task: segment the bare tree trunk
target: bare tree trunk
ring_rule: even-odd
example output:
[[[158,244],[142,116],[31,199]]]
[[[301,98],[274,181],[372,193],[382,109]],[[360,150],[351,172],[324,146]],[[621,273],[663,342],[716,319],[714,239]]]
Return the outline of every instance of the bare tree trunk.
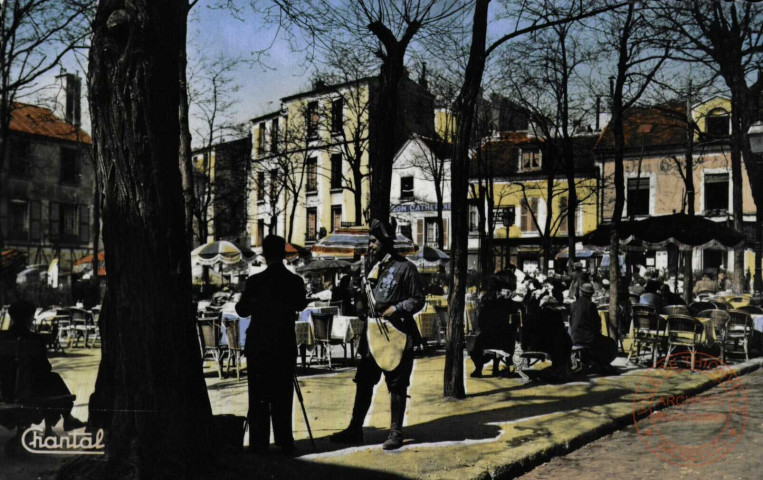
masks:
[[[687,124],[686,139],[685,168],[685,183],[687,195],[687,212],[690,217],[695,216],[695,193],[693,173],[694,133],[692,113],[692,85],[689,81],[688,95],[686,105],[686,120]],[[684,301],[689,305],[693,298],[693,255],[694,249],[692,248],[684,252]]]
[[[354,224],[359,227],[363,222],[362,201],[362,183],[363,177],[360,168],[359,162],[355,162],[358,164],[352,166],[354,189],[354,207],[355,211],[354,216]]]
[[[744,85],[744,78],[738,78],[738,74],[732,81],[741,86],[732,89],[731,136],[731,154],[732,182],[734,186],[732,190],[733,228],[739,232],[744,232],[742,190],[742,143],[741,121],[742,111],[745,107],[742,98],[741,85]],[[744,281],[744,245],[734,250],[734,264],[733,289],[735,293],[742,293]]]
[[[109,174],[104,178],[104,243],[107,250],[108,291],[101,317],[103,346],[95,393],[90,405],[91,417],[100,418],[100,424],[106,431],[107,462],[90,463],[90,478],[196,478],[206,476],[215,445],[211,440],[211,410],[205,384],[191,304],[190,262],[186,245],[185,214],[179,167],[179,60],[185,45],[182,33],[188,5],[184,0],[167,0],[163,2],[132,1],[122,10],[122,2],[100,2],[96,13],[90,59],[89,86],[93,131],[100,170]],[[75,466],[69,465],[59,478],[80,477]]]
[[[467,273],[468,239],[468,214],[467,199],[469,164],[469,149],[476,104],[480,91],[485,64],[486,35],[489,0],[476,0],[469,60],[466,68],[464,83],[455,103],[455,109],[458,122],[457,138],[452,163],[452,201],[453,245],[451,259],[452,278],[449,293],[448,322],[446,340],[446,358],[444,376],[444,397],[465,398],[463,371],[464,328],[463,326]]]
[[[185,46],[180,54],[179,62],[178,83],[180,95],[179,100],[180,146],[179,159],[184,202],[186,238],[187,248],[190,249],[193,245],[194,196],[194,183],[192,159],[192,138],[189,125],[189,106],[187,72],[187,54]],[[185,21],[181,34],[185,40],[187,30]],[[186,4],[186,13],[189,8]]]

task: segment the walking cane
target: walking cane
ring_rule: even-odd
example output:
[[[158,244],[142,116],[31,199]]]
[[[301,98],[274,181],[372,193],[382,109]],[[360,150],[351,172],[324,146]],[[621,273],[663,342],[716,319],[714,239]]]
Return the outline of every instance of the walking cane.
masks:
[[[298,382],[297,376],[298,375],[294,374],[293,378],[295,390],[296,394],[301,406],[303,414],[305,420],[311,443],[313,451],[317,450],[316,448],[314,440],[306,411],[302,394],[301,389]]]

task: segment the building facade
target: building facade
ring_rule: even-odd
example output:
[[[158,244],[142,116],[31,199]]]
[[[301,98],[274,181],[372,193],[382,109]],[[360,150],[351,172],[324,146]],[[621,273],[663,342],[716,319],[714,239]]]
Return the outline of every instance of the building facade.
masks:
[[[56,115],[52,110],[38,106],[18,103],[12,108],[8,146],[0,178],[0,226],[5,247],[18,250],[26,255],[28,264],[47,264],[58,257],[60,273],[71,272],[74,261],[91,253],[93,230],[93,210],[95,179],[90,136],[79,128],[79,78],[68,73],[59,77],[63,84],[66,98],[63,102],[63,118]]]
[[[193,156],[195,195],[198,203],[194,220],[195,242],[199,243],[200,237],[205,236],[205,242],[216,240],[227,240],[245,246],[249,240],[246,230],[247,224],[247,188],[250,184],[252,147],[250,136],[243,138],[215,144],[211,146],[195,150]],[[201,224],[206,224],[205,235],[201,233]]]
[[[733,196],[734,189],[741,189],[745,230],[752,230],[756,211],[746,170],[742,165],[742,185],[733,185],[729,140],[730,128],[730,100],[718,97],[692,106],[691,117],[694,124],[692,167],[691,173],[686,171],[687,133],[687,110],[685,105],[679,103],[648,108],[634,108],[626,115],[624,127],[626,145],[624,163],[626,197],[623,219],[637,219],[688,211],[687,184],[685,180],[687,173],[693,177],[694,193],[694,214],[731,226],[734,213]],[[614,206],[614,188],[613,135],[607,127],[596,145],[596,159],[602,178],[601,208],[605,219],[611,219]],[[692,265],[694,270],[716,270],[721,267],[734,271],[733,252],[708,248],[694,250]],[[675,251],[645,251],[632,253],[634,263],[663,269],[676,264]],[[753,257],[750,250],[745,256],[745,269],[753,268]]]
[[[390,195],[391,209],[391,216],[397,220],[399,232],[419,245],[425,245],[438,248],[438,229],[441,228],[443,233],[443,249],[449,252],[451,243],[451,179],[450,172],[452,149],[452,144],[414,134],[401,148],[393,161],[392,183]],[[442,213],[442,224],[438,228],[437,199],[435,181],[439,181],[441,191],[443,208]]]
[[[332,86],[317,82],[310,91],[282,98],[280,110],[251,120],[253,166],[249,189],[248,215],[249,223],[247,230],[252,245],[257,246],[268,233],[275,233],[298,245],[311,246],[322,236],[345,224],[364,224],[370,196],[369,168],[370,132],[374,127],[378,80],[375,76]],[[434,134],[433,97],[426,89],[406,77],[401,84],[400,138],[390,140],[401,146],[412,132],[430,137]]]
[[[560,270],[563,266],[555,261],[556,254],[568,245],[569,225],[567,215],[569,208],[569,188],[563,165],[551,145],[553,139],[549,141],[524,132],[511,132],[498,135],[483,143],[478,154],[482,159],[472,161],[471,192],[479,192],[480,177],[484,188],[491,177],[492,198],[486,197],[486,202],[492,202],[494,225],[488,227],[488,233],[493,240],[495,266],[498,271],[510,263],[525,271],[542,271],[546,265],[550,269]],[[591,150],[595,137],[580,137],[575,139],[575,186],[578,203],[575,215],[575,228],[577,237],[589,232],[598,226],[600,215],[598,204],[599,177],[594,165]],[[472,194],[469,216],[469,264],[471,269],[478,269],[478,254],[481,247],[479,233],[479,200]],[[482,168],[476,165],[482,161]]]

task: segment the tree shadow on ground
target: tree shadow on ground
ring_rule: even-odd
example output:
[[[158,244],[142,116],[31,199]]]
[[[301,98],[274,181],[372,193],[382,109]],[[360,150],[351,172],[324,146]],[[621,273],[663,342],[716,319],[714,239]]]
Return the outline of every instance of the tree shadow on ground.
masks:
[[[484,409],[470,413],[446,416],[427,422],[406,426],[404,430],[408,445],[426,446],[433,443],[489,440],[498,438],[502,429],[500,424],[535,417],[559,413],[566,413],[581,409],[588,409],[621,400],[624,396],[632,394],[632,389],[616,387],[607,388],[591,384],[579,395],[571,397],[562,387],[555,396],[552,391],[534,395],[531,388],[522,386],[505,390],[521,391],[527,395],[504,397],[501,391],[496,391],[496,403],[511,401],[512,405],[488,410]],[[388,433],[386,429],[364,428],[364,443],[366,447],[383,443]],[[347,445],[330,443],[327,437],[316,438],[316,453],[334,452],[348,448]],[[308,439],[296,441],[301,452],[313,453]]]

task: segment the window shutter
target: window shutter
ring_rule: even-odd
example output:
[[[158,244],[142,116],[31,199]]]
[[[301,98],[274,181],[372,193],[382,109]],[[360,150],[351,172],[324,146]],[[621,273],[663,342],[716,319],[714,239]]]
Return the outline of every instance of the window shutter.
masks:
[[[30,204],[30,240],[35,241],[39,241],[41,232],[41,205],[40,201],[31,201]]]
[[[60,234],[60,221],[59,217],[60,213],[60,208],[58,202],[49,202],[49,236],[52,238],[58,238]]]
[[[447,218],[443,218],[443,248],[447,250],[448,248],[449,250],[448,243],[449,224]]]
[[[417,219],[416,243],[420,246],[423,246],[424,240],[424,220],[422,219]]]
[[[83,244],[89,243],[90,239],[90,207],[87,205],[79,205],[79,242]]]

